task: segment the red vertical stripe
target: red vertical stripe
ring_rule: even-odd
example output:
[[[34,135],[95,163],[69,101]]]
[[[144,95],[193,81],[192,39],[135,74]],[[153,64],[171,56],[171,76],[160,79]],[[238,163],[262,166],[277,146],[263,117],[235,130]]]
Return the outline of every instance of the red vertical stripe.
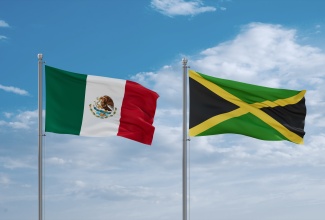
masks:
[[[119,129],[117,135],[136,141],[146,144],[151,145],[155,128],[152,124],[153,124],[156,107],[157,100],[159,96],[156,92],[150,90],[137,83],[130,81],[126,81],[125,92],[122,104],[121,111],[121,116]]]

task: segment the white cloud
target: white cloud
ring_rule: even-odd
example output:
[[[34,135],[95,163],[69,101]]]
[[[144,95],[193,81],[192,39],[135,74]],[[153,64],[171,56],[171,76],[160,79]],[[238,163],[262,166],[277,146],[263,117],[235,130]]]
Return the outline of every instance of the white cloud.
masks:
[[[3,127],[9,127],[16,130],[25,129],[29,129],[35,126],[38,116],[38,112],[37,110],[35,111],[27,111],[19,113],[10,113],[6,112],[5,114],[8,119],[10,119],[10,121],[0,121],[0,125]]]
[[[20,159],[4,157],[0,157],[0,162],[4,165],[2,166],[8,169],[13,169],[30,168],[35,168],[32,164],[34,163],[33,159],[29,158]]]
[[[8,38],[6,36],[0,35],[0,40],[4,40]]]
[[[29,95],[29,93],[25,90],[15,87],[11,86],[5,86],[0,84],[0,89],[6,91],[6,92],[10,92],[20,95]]]
[[[9,24],[3,20],[0,20],[0,28],[10,27],[9,26]],[[2,35],[0,35],[0,42],[1,40],[5,40],[8,38],[6,36]]]
[[[6,186],[11,182],[9,178],[3,174],[0,173],[0,186]]]
[[[54,157],[50,157],[52,158],[49,158],[45,161],[49,164],[54,165],[63,165],[67,163],[67,161],[62,158]]]
[[[192,16],[203,13],[216,11],[216,8],[211,6],[204,6],[202,2],[203,1],[197,0],[186,1],[184,0],[152,0],[151,3],[151,7],[163,14],[171,17],[180,15],[185,16],[191,15]]]
[[[0,27],[9,27],[9,24],[3,20],[0,20]]]
[[[325,73],[324,65],[325,61],[325,54],[318,48],[307,45],[301,45],[296,42],[297,35],[296,30],[284,28],[278,25],[256,23],[252,23],[243,27],[241,32],[235,39],[205,50],[198,56],[193,58],[190,65],[204,73],[222,77],[259,84],[272,87],[281,87],[297,88],[306,83],[311,86],[321,78]]]
[[[4,114],[6,118],[11,118],[12,115],[13,117],[13,113],[5,112]]]

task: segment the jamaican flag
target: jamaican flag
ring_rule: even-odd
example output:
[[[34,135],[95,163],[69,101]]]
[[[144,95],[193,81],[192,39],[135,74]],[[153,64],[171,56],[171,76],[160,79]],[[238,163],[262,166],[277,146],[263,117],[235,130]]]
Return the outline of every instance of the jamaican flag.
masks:
[[[189,121],[189,136],[202,136],[229,133],[239,134],[263,140],[272,140],[270,141],[285,140],[299,144],[303,144],[304,130],[304,123],[306,115],[305,97],[306,90],[300,91],[270,88],[223,79],[216,78],[190,70],[189,71],[190,112]]]

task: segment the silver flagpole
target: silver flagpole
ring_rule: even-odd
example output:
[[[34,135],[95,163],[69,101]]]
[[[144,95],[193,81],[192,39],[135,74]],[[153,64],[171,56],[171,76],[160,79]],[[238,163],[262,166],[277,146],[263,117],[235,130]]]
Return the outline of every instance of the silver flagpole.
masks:
[[[183,172],[183,220],[187,220],[187,139],[188,141],[187,134],[187,67],[187,61],[189,61],[185,58],[182,59],[183,69]]]
[[[39,220],[42,220],[43,214],[43,206],[42,208],[43,203],[42,180],[43,161],[42,144],[43,133],[42,118],[42,75],[43,63],[42,58],[43,60],[43,56],[42,54],[38,54],[38,127],[39,131],[38,136],[38,146],[39,150],[38,155],[38,198]]]

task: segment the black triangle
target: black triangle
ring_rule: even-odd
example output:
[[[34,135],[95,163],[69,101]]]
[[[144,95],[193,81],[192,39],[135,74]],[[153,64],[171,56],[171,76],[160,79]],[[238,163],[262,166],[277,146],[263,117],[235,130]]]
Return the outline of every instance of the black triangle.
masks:
[[[190,104],[189,129],[201,123],[214,116],[234,110],[238,108],[238,106],[224,99],[213,92],[195,80],[189,77],[190,99]]]
[[[298,103],[290,105],[273,107],[273,108],[268,107],[260,109],[269,115],[280,123],[292,132],[296,133],[299,136],[303,138],[305,134],[304,130],[305,122],[306,110],[305,101],[305,97],[298,102]]]

